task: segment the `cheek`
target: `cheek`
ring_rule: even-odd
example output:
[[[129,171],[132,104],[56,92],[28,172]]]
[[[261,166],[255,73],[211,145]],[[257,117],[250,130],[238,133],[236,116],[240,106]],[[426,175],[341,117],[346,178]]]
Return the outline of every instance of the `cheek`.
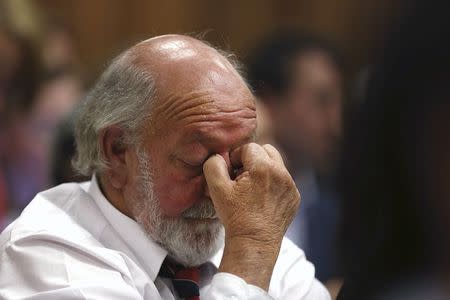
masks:
[[[189,208],[195,203],[201,200],[204,196],[204,191],[205,181],[203,176],[199,176],[192,178],[188,178],[176,172],[173,172],[162,178],[157,182],[155,182],[155,191],[160,203],[162,211],[166,216],[173,217],[179,216],[184,211]]]

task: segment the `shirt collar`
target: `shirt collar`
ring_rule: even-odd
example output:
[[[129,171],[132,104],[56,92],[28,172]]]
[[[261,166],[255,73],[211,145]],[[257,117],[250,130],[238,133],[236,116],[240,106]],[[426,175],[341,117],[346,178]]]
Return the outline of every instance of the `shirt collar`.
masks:
[[[150,238],[148,236],[140,226],[132,219],[123,214],[112,205],[105,197],[101,191],[95,175],[93,175],[88,191],[110,224],[119,235],[126,243],[136,257],[146,270],[152,281],[156,279],[162,264],[167,255],[167,251]]]
[[[222,259],[223,253],[223,249],[224,251],[223,245],[216,253],[209,261],[209,262],[213,264],[216,269],[218,269],[220,265]]]

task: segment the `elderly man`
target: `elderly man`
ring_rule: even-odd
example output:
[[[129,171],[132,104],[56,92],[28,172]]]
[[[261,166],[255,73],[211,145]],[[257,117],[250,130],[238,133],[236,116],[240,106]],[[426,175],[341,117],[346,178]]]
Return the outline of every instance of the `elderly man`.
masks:
[[[37,195],[19,218],[1,234],[0,299],[200,299],[245,299],[329,299],[329,295],[320,283],[314,279],[314,268],[305,258],[303,252],[283,237],[299,204],[299,194],[277,150],[269,145],[260,146],[252,142],[256,125],[256,113],[253,95],[229,59],[201,41],[186,36],[168,35],[147,40],[124,52],[106,70],[82,107],[76,127],[77,154],[74,165],[82,174],[93,174],[91,182],[64,184]]]

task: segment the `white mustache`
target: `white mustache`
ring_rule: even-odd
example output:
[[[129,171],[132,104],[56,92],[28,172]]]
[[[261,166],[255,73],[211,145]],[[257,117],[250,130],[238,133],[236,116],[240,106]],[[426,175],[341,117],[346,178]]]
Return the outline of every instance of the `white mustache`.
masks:
[[[183,217],[188,218],[205,219],[210,218],[208,219],[216,218],[216,212],[212,203],[210,200],[205,200],[200,202],[199,202],[183,212],[182,215]]]

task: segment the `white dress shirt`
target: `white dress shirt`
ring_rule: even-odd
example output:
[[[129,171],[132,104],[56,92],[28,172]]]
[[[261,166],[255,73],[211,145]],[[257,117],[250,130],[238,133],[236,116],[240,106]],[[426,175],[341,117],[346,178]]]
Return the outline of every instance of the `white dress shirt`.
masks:
[[[0,299],[109,299],[178,299],[170,280],[158,277],[159,270],[167,254],[166,250],[150,239],[136,222],[124,215],[111,205],[101,192],[94,176],[90,182],[64,184],[38,194],[24,210],[18,219],[6,228],[0,236]],[[278,259],[275,266],[268,293],[257,287],[246,283],[243,279],[228,273],[218,273],[217,269],[221,260],[223,248],[201,270],[201,285],[200,296],[203,300],[228,299],[330,299],[328,292],[314,277],[314,266],[306,260],[303,252],[288,240],[284,239]]]

